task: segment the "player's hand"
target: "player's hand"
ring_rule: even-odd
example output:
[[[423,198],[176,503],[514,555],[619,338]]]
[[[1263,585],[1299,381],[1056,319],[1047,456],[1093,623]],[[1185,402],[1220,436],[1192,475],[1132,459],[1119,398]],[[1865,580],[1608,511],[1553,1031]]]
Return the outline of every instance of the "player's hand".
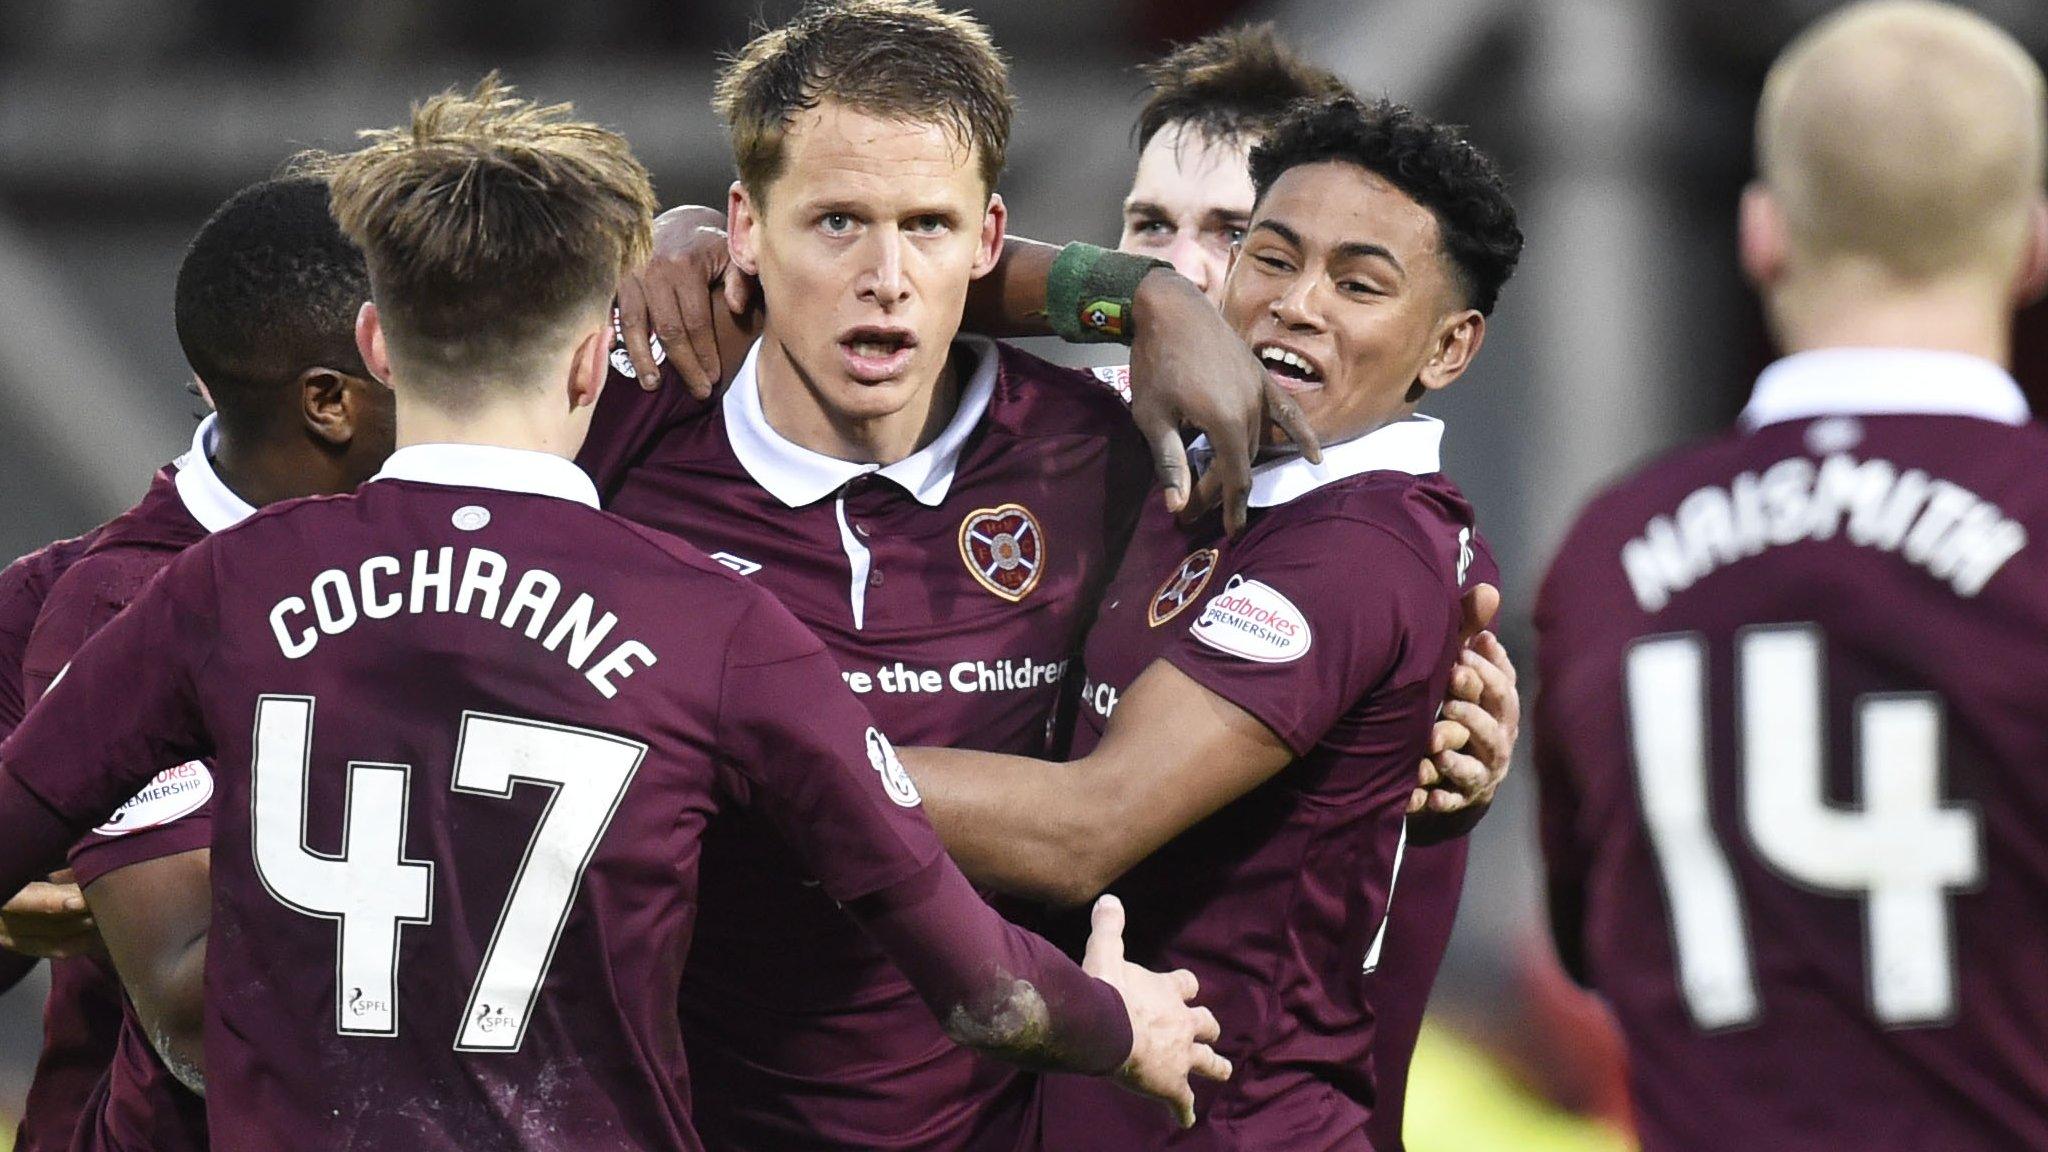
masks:
[[[1520,705],[1516,671],[1499,637],[1481,629],[1491,622],[1499,603],[1498,589],[1482,584],[1465,598],[1467,644],[1451,674],[1450,697],[1442,707],[1431,737],[1431,757],[1422,763],[1418,783],[1409,803],[1409,813],[1427,812],[1445,815],[1489,806],[1511,766],[1513,748],[1519,733]]]
[[[625,347],[643,389],[654,390],[661,379],[648,334],[658,335],[689,390],[700,399],[708,399],[723,375],[712,308],[721,305],[738,318],[749,314],[761,297],[752,278],[731,267],[723,213],[709,207],[685,206],[665,211],[654,223],[654,250],[646,265],[622,278],[617,294]]]
[[[1276,383],[1199,289],[1179,274],[1161,268],[1144,276],[1134,297],[1135,331],[1131,347],[1132,415],[1149,442],[1169,510],[1196,516],[1221,502],[1227,531],[1236,533],[1245,523],[1253,457],[1270,426],[1279,428],[1312,461],[1321,461],[1319,445],[1300,406]],[[1205,432],[1216,456],[1198,482],[1193,481],[1181,434],[1186,425]]]
[[[1197,978],[1187,970],[1159,974],[1125,961],[1123,948],[1124,910],[1118,898],[1104,894],[1094,905],[1083,970],[1119,990],[1129,1014],[1133,1036],[1133,1052],[1117,1077],[1125,1087],[1168,1104],[1182,1128],[1193,1126],[1195,1115],[1191,1075],[1226,1081],[1232,1073],[1231,1064],[1211,1047],[1221,1032],[1210,1010],[1191,1003],[1199,990]]]
[[[61,872],[47,882],[33,882],[0,907],[0,946],[15,952],[44,959],[62,959],[104,952],[99,935],[82,893],[68,872]]]

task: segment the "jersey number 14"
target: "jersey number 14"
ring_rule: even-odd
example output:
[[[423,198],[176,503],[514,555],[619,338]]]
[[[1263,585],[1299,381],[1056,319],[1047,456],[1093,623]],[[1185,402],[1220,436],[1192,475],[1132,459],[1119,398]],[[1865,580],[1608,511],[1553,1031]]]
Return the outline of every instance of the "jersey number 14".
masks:
[[[411,765],[350,762],[340,855],[329,856],[306,848],[307,801],[314,699],[302,696],[265,695],[257,705],[252,773],[252,826],[256,872],[273,898],[303,914],[336,922],[336,1029],[345,1036],[397,1036],[397,972],[401,927],[433,922],[434,863],[406,856]],[[467,711],[463,713],[451,781],[453,791],[507,799],[521,783],[548,788],[554,793],[534,831],[477,972],[454,1046],[459,1051],[517,1051],[585,871],[643,757],[647,746],[602,732]]]
[[[1877,1022],[1890,1027],[1934,1025],[1953,1018],[1956,994],[1949,895],[1983,880],[1982,822],[1976,811],[1942,804],[1943,707],[1938,696],[1921,692],[1865,695],[1854,703],[1859,809],[1832,806],[1826,797],[1823,637],[1815,625],[1747,628],[1736,637],[1736,703],[1743,823],[1758,858],[1781,876],[1811,891],[1862,898],[1870,1006]],[[1710,822],[1707,743],[1706,642],[1695,633],[1647,638],[1632,648],[1627,661],[1628,716],[1641,805],[1671,910],[1681,990],[1694,1021],[1703,1029],[1738,1027],[1757,1021],[1761,1010],[1749,933],[1735,871]]]

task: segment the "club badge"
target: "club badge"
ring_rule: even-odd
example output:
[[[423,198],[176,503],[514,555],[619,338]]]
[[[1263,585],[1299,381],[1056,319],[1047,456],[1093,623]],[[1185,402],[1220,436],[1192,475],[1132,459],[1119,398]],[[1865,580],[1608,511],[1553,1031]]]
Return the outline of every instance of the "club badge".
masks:
[[[1187,556],[1156,592],[1148,607],[1148,624],[1155,628],[1174,618],[1201,594],[1215,570],[1219,554],[1216,549],[1206,547]]]
[[[962,521],[959,537],[960,553],[967,568],[985,588],[1008,601],[1018,602],[1036,586],[1044,567],[1045,549],[1042,531],[1034,516],[1020,504],[1005,504],[995,508],[975,510]]]

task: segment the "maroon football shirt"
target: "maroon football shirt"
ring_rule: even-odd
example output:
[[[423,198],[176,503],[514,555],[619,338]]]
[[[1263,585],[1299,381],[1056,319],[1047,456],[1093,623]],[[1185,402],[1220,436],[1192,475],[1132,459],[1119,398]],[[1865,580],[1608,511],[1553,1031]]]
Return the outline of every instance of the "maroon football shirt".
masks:
[[[2048,1148],[2048,917],[2048,721],[2039,686],[2048,682],[2048,443],[2011,378],[1993,364],[1956,354],[1838,349],[1789,357],[1764,374],[1738,431],[1659,461],[1592,502],[1562,546],[1539,600],[1538,768],[1554,921],[1566,960],[1609,1000],[1627,1037],[1642,1140],[1650,1152],[1922,1152]]]
[[[155,770],[209,755],[218,767],[212,860],[215,901],[207,967],[209,1123],[223,1148],[696,1149],[675,1001],[694,916],[698,838],[711,812],[728,804],[762,812],[826,892],[918,963],[919,986],[942,1011],[987,1011],[991,994],[1024,981],[1044,993],[1062,1063],[1107,1072],[1127,1056],[1131,1038],[1119,998],[1041,941],[1001,924],[945,858],[905,771],[816,640],[769,597],[683,543],[598,512],[590,480],[561,458],[476,445],[402,448],[361,494],[286,503],[191,547],[87,646],[2,751],[0,813],[20,841],[0,844],[0,882],[27,873],[42,844],[110,813]],[[118,686],[127,692],[121,715],[93,705]]]
[[[882,469],[823,457],[781,438],[762,416],[753,356],[715,407],[674,425],[648,452],[631,449],[625,429],[647,427],[681,387],[643,394],[615,378],[596,426],[608,434],[586,450],[584,461],[636,462],[608,506],[623,517],[681,535],[780,600],[827,645],[848,685],[895,740],[1043,756],[1070,661],[1151,481],[1148,452],[1120,403],[1089,378],[982,339],[962,338],[955,346],[963,392],[953,420],[929,446]],[[682,1001],[701,1129],[711,1147],[773,1152],[839,1148],[1007,1152],[1026,1138],[1035,1114],[1035,1079],[951,1043],[901,973],[786,853],[773,829],[744,812],[715,823],[706,835],[702,909]]]
[[[1456,652],[1462,588],[1494,575],[1463,497],[1437,469],[1441,423],[1418,416],[1326,450],[1320,468],[1297,459],[1261,465],[1254,474],[1252,522],[1239,541],[1226,541],[1216,515],[1190,528],[1150,505],[1085,648],[1086,677],[1073,754],[1084,755],[1098,743],[1119,696],[1158,657],[1265,721],[1301,759],[1166,847],[1111,886],[1130,907],[1129,954],[1135,962],[1193,969],[1224,1028],[1218,1050],[1236,1065],[1230,1083],[1197,1087],[1203,1122],[1187,1133],[1067,1076],[1047,1078],[1044,1124],[1046,1149],[1366,1149],[1368,1118],[1376,1109],[1375,1063],[1387,1052],[1375,1035],[1383,1020],[1393,1020],[1403,1070],[1448,930],[1459,875],[1424,878],[1451,891],[1419,893],[1409,869],[1421,850],[1406,845],[1403,813]],[[1414,932],[1406,931],[1410,906],[1424,909]]]
[[[15,1137],[15,1147],[23,1152],[51,1147],[50,1141],[67,1136],[77,1117],[77,1101],[105,1065],[118,1021],[118,1008],[110,1019],[98,1014],[88,1021],[73,1014],[70,1002],[61,998],[45,1003],[45,1041],[31,1088],[29,1106]],[[96,533],[54,542],[15,560],[0,572],[0,740],[12,732],[24,715],[23,657],[38,613],[57,578],[87,549]],[[0,994],[12,988],[37,965],[37,959],[0,949]]]
[[[218,438],[211,415],[196,429],[190,450],[158,475],[140,503],[98,530],[92,548],[55,584],[39,617],[27,654],[27,689],[38,699],[85,641],[118,613],[170,560],[211,531],[231,526],[255,511],[222,482],[207,457]],[[87,958],[53,966],[52,1010],[96,1017],[111,1007],[119,1035],[110,1054],[94,1051],[92,1061],[77,1060],[79,1082],[98,1085],[85,1097],[73,1082],[61,1088],[69,1119],[53,1146],[81,1152],[184,1152],[207,1147],[203,1101],[180,1085],[163,1066],[105,960]],[[211,772],[197,760],[163,772],[118,812],[72,847],[71,864],[82,887],[128,865],[206,847],[210,839]]]

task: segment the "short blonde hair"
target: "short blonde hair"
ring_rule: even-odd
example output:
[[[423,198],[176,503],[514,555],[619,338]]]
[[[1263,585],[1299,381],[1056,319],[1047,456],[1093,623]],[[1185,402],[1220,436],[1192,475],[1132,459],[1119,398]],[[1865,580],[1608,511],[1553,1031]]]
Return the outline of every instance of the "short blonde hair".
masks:
[[[1795,244],[1817,258],[1847,257],[1872,261],[1903,280],[1916,281],[1978,267],[1997,269],[2018,259],[2028,233],[2031,206],[2042,196],[2047,128],[2042,72],[2019,44],[1990,22],[1963,8],[1930,0],[1868,0],[1843,8],[1802,34],[1779,58],[1766,83],[1757,121],[1758,168],[1784,212]]]
[[[816,0],[781,27],[761,33],[728,61],[717,82],[713,107],[727,125],[739,178],[753,196],[765,200],[767,188],[782,171],[786,131],[795,116],[830,100],[881,118],[942,125],[960,147],[974,151],[985,186],[992,190],[1003,167],[1015,108],[1006,65],[982,24],[964,14],[944,11],[927,0]]]
[[[414,105],[407,125],[363,132],[364,146],[349,154],[310,157],[300,166],[328,177],[335,220],[366,255],[371,289],[394,354],[453,406],[472,404],[492,377],[518,376],[562,329],[606,305],[622,273],[643,262],[650,250],[654,195],[648,174],[620,135],[574,118],[572,105],[524,101],[493,72],[467,93],[450,89]]]

